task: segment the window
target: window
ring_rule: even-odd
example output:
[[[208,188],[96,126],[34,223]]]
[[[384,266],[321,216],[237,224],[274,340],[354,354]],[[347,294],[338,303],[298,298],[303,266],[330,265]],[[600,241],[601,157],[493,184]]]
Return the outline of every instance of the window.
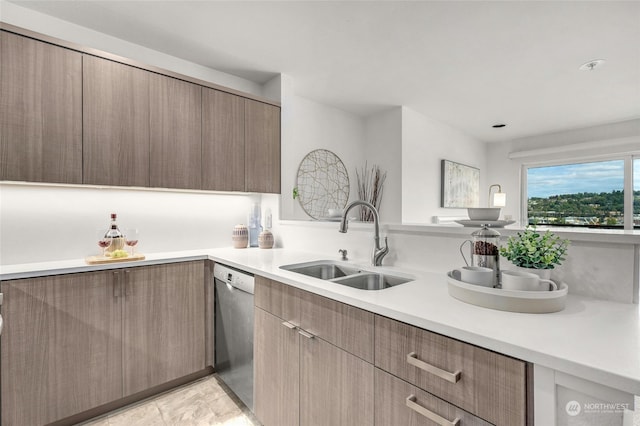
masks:
[[[527,169],[527,207],[528,223],[543,225],[620,228],[624,227],[625,159],[579,163],[540,167],[531,167]],[[635,159],[634,191],[640,189],[640,160]],[[636,215],[640,210],[640,197],[636,196],[634,211]]]

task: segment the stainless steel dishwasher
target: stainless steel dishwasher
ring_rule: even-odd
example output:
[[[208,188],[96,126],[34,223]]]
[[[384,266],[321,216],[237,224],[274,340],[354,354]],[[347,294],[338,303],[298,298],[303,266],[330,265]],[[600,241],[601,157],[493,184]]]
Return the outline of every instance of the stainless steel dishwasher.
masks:
[[[215,300],[215,352],[214,367],[219,376],[249,409],[253,411],[253,338],[254,316],[254,276],[217,263],[214,266]]]

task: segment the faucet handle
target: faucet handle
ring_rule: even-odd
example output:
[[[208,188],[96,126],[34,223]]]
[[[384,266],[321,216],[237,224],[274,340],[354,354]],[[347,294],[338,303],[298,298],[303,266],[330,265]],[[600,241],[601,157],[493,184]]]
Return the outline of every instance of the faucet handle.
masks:
[[[347,261],[348,259],[347,255],[348,253],[346,249],[339,249],[338,252],[342,255],[342,259],[343,261]]]

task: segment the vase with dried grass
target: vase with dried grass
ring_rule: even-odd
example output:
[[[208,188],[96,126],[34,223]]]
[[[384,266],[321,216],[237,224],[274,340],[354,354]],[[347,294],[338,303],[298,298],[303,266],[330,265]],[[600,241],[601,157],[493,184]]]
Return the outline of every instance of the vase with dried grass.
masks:
[[[365,164],[361,170],[356,169],[357,187],[359,199],[370,203],[379,211],[383,194],[384,184],[387,173],[382,171],[378,165],[373,165],[370,169],[365,161]],[[361,207],[360,216],[360,220],[367,222],[373,221],[373,212],[369,209],[365,207]]]

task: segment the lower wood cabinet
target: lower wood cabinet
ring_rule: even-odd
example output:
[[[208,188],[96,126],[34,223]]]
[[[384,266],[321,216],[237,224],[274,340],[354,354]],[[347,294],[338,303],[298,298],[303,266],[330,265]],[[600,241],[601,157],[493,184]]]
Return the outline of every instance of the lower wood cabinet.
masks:
[[[1,337],[1,409],[3,426],[43,425],[80,413],[205,368],[204,327],[204,266],[202,261],[180,263],[6,281],[0,283],[0,289],[4,295],[2,310],[4,327]]]
[[[344,349],[301,327],[298,318],[305,317],[305,323],[310,319],[309,312],[301,313],[301,307],[308,301],[309,293],[257,276],[255,299],[256,306],[254,347],[255,414],[264,426],[330,425],[373,426],[373,365]],[[325,324],[317,329],[336,342],[347,341],[344,337],[336,335],[353,329],[353,320],[358,321],[359,315],[353,311],[358,309],[328,299],[320,301],[323,308],[310,316]],[[372,341],[362,346],[368,347],[374,345]],[[341,324],[342,328],[328,325]],[[284,314],[285,318],[273,314]],[[325,312],[320,318],[318,312]],[[262,308],[271,309],[271,313]]]
[[[255,414],[264,426],[335,425],[389,426],[408,425],[533,426],[531,390],[532,386],[531,364],[385,317],[262,277],[256,277],[254,359],[255,373]]]
[[[192,262],[150,266],[125,270],[126,291],[123,307],[124,377],[124,396],[128,396],[163,383],[182,377],[205,368],[205,321],[204,270],[203,262]]]

